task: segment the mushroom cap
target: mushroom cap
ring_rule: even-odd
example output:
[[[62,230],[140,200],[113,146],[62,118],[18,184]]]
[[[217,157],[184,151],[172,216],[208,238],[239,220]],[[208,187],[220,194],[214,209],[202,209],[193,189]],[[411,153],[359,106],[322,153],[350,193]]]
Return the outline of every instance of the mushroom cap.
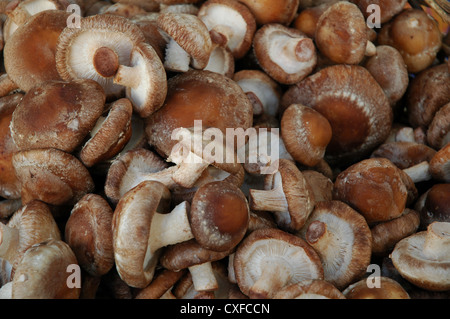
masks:
[[[378,287],[368,287],[367,280],[369,279],[363,279],[357,282],[352,284],[345,289],[343,293],[346,299],[410,299],[408,292],[396,281],[388,277],[381,276],[376,278],[378,279],[380,286]]]
[[[197,15],[203,22],[211,34],[211,30],[215,30],[219,33],[218,37],[219,41],[213,37],[212,38],[213,42],[221,43],[224,37],[220,35],[222,28],[230,32],[229,39],[225,40],[226,45],[231,51],[236,59],[240,59],[251,49],[254,34],[256,30],[256,22],[254,17],[249,8],[245,5],[237,1],[231,0],[209,0],[202,3],[197,14]]]
[[[445,63],[443,64],[439,64],[428,68],[411,80],[407,91],[406,102],[408,118],[409,123],[415,128],[421,126],[428,127],[432,121],[436,113],[439,109],[450,101],[450,73]]]
[[[93,80],[82,80],[67,81],[47,81],[29,89],[14,112],[11,124],[11,135],[19,150],[23,150],[47,148],[55,148],[70,153],[78,147],[94,126],[97,120],[103,112],[105,105],[105,95],[101,86]]]
[[[317,279],[323,279],[323,269],[318,255],[312,247],[299,237],[276,228],[266,228],[253,231],[244,239],[237,249],[234,258],[234,270],[238,286],[243,293],[248,296],[252,297],[252,288],[255,283],[261,276],[265,268],[270,264],[280,265],[274,273],[268,274],[271,278],[275,279],[278,275],[277,271],[289,276],[289,282],[285,286],[306,280]],[[275,293],[275,291],[269,291],[269,295]]]
[[[334,185],[334,199],[345,202],[365,217],[368,223],[372,223],[389,220],[400,216],[405,208],[408,196],[408,190],[403,180],[404,177],[400,169],[387,159],[383,158],[371,158],[359,162],[349,167],[337,175]]]
[[[442,222],[450,222],[450,183],[436,183],[426,192],[423,206],[420,210],[420,216],[421,222],[420,229],[426,229],[428,225],[435,221]]]
[[[274,294],[273,299],[346,299],[342,292],[338,290],[335,286],[325,280],[313,279],[299,282],[285,287],[279,291]]]
[[[300,82],[290,87],[284,94],[281,101],[281,107],[283,111],[292,104],[301,104],[311,107],[327,118],[332,128],[332,138],[327,148],[325,156],[327,160],[337,162],[354,161],[359,157],[371,151],[385,140],[389,136],[393,118],[392,110],[386,96],[380,86],[365,68],[355,65],[335,65],[324,68]]]
[[[208,30],[200,18],[195,15],[184,13],[177,13],[168,12],[158,14],[157,23],[158,27],[169,35],[183,50],[187,52],[192,60],[192,66],[197,69],[204,69],[208,63],[212,49],[213,49],[210,35]]]
[[[80,152],[80,159],[86,167],[90,167],[98,163],[111,158],[120,152],[131,138],[132,133],[131,118],[132,120],[133,107],[129,99],[123,98],[112,103],[106,117],[101,117],[101,123],[97,123],[90,132],[90,138],[83,146]]]
[[[67,24],[67,19],[70,14],[64,11],[58,10],[45,10],[33,16],[25,23],[19,27],[9,39],[5,45],[4,50],[4,63],[6,71],[11,80],[22,90],[26,92],[33,87],[49,80],[61,80],[56,64],[55,59],[58,39],[63,30],[73,28],[66,28]]]
[[[83,17],[80,20],[80,28],[65,28],[59,37],[55,57],[56,65],[59,75],[65,80],[70,80],[80,78],[88,78],[96,81],[102,86],[105,91],[107,98],[118,98],[123,96],[124,90],[123,86],[114,83],[113,78],[114,72],[108,72],[110,76],[104,77],[96,71],[95,62],[101,62],[94,58],[98,48],[108,48],[112,50],[116,56],[112,57],[119,65],[130,65],[131,53],[136,45],[145,42],[145,38],[139,27],[126,18],[119,16],[107,14]],[[107,67],[109,63],[105,62]]]
[[[312,39],[308,37],[300,31],[296,29],[287,27],[280,24],[266,24],[257,30],[254,36],[253,43],[253,49],[256,59],[263,70],[275,80],[282,84],[291,84],[299,82],[312,72],[317,62],[316,50]]]
[[[426,136],[427,141],[430,146],[436,149],[440,149],[444,147],[450,140],[450,102],[440,108],[435,114],[432,120],[427,129]]]
[[[203,70],[191,70],[168,79],[168,93],[163,106],[150,117],[146,121],[145,129],[149,144],[162,156],[166,158],[170,155],[173,147],[177,144],[177,140],[171,138],[173,131],[179,128],[193,128],[195,120],[201,120],[203,127],[218,128],[225,134],[227,128],[242,128],[244,131],[252,125],[253,119],[252,105],[239,85],[231,79],[221,74]]]
[[[365,56],[368,39],[367,34],[367,26],[363,15],[360,9],[353,3],[346,1],[338,1],[329,7],[321,14],[317,23],[315,35],[315,41],[318,48],[321,53],[336,63],[347,64],[359,64]]]
[[[247,6],[250,10],[254,16],[256,21],[257,25],[262,25],[270,23],[277,23],[285,25],[289,25],[293,20],[299,6],[299,0],[262,0],[257,1],[251,0],[238,0]]]
[[[328,120],[320,113],[314,109],[300,104],[291,104],[284,112],[281,121],[281,133],[286,148],[289,153],[297,162],[310,167],[316,166],[324,156],[326,148],[332,137],[332,129]]]
[[[249,209],[246,197],[238,187],[225,181],[209,182],[201,186],[196,192],[192,200],[189,216],[192,232],[197,242],[203,247],[210,250],[219,251],[227,251],[235,247],[243,238],[247,231],[250,217]]]
[[[160,299],[166,292],[171,290],[173,286],[179,282],[182,277],[186,274],[185,270],[178,271],[174,271],[166,269],[162,269],[155,272],[154,278],[150,284],[146,287],[142,289],[137,292],[134,298],[137,299]]]
[[[435,180],[448,183],[450,180],[450,142],[438,151],[436,153],[430,161],[429,166],[429,170],[432,176]]]
[[[146,286],[152,281],[156,267],[161,253],[161,249],[152,249],[148,246],[151,240],[151,226],[153,218],[161,206],[167,206],[170,199],[170,191],[162,183],[155,181],[143,181],[120,198],[114,211],[112,224],[113,234],[113,245],[116,268],[121,278],[131,287],[142,288]]]
[[[413,234],[418,230],[420,223],[420,214],[416,211],[405,207],[405,210],[401,216],[388,221],[378,223],[371,228],[372,238],[372,252],[375,254],[383,254],[392,251],[396,243],[400,241],[400,240]]]
[[[302,173],[307,182],[310,186],[314,194],[315,202],[332,200],[333,192],[334,185],[332,180],[328,177],[322,173],[311,169],[309,170],[303,170]]]
[[[49,204],[54,205],[75,204],[82,196],[94,190],[95,184],[89,172],[83,164],[74,156],[68,153],[55,149],[49,149],[39,149],[16,152],[13,156],[13,164],[16,174],[22,185],[22,202],[25,204],[33,199],[38,199]]]
[[[228,256],[234,251],[234,247],[228,250],[220,251],[216,251],[205,248],[194,239],[189,240],[165,247],[164,251],[160,257],[160,262],[161,266],[169,270],[178,271],[197,265],[209,262],[217,261],[223,259]]]
[[[108,170],[104,187],[105,193],[109,200],[115,204],[130,190],[143,181],[146,174],[160,171],[168,167],[168,164],[157,155],[148,149],[142,148],[134,148],[124,153],[112,163]]]
[[[334,201],[321,202],[317,203],[315,208],[302,229],[298,234],[308,242],[318,253],[321,259],[324,271],[324,279],[340,289],[344,288],[351,283],[361,278],[364,274],[371,260],[372,248],[372,236],[368,225],[363,216],[346,204],[340,201],[332,200]]]
[[[12,294],[12,299],[78,299],[80,295],[80,288],[70,287],[67,284],[70,274],[67,270],[70,265],[77,265],[77,260],[69,245],[60,240],[51,239],[30,247],[26,252],[22,260],[16,271],[13,281]]]
[[[101,276],[107,273],[114,265],[112,226],[113,210],[105,199],[99,195],[91,193],[84,196],[78,201],[72,209],[65,226],[65,240],[70,246],[77,258],[79,265],[92,276]]]
[[[12,156],[18,149],[11,135],[10,125],[13,115],[13,113],[16,107],[20,102],[24,94],[20,93],[16,93],[0,98],[0,165],[2,172],[0,176],[0,196],[6,199],[16,199],[20,198],[20,192],[21,186],[15,174],[12,162]]]
[[[429,225],[426,231],[420,231],[399,241],[390,255],[390,257],[395,267],[402,277],[414,285],[426,290],[435,291],[445,291],[450,289],[450,258],[438,258],[428,257],[424,252],[424,246],[426,242],[427,235],[430,229],[433,224],[442,224],[440,229],[436,229],[448,243],[450,236],[450,223],[440,222],[436,222]],[[446,250],[447,256],[449,256],[450,248],[448,244],[440,249]]]
[[[389,21],[393,17],[399,13],[404,9],[407,0],[393,0],[395,1],[389,0],[353,0],[352,2],[356,4],[360,9],[366,19],[371,15],[372,11],[368,10],[368,6],[372,4],[378,5],[382,9],[379,10],[380,16],[380,23],[385,23]]]

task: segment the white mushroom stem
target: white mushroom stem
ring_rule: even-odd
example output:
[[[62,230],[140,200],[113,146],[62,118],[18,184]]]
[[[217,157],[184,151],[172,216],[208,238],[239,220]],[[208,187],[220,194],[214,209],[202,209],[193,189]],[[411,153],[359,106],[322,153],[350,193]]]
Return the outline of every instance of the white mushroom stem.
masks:
[[[198,163],[188,160],[186,160],[179,164],[177,170],[173,173],[172,178],[177,184],[186,188],[189,188],[193,187],[202,174],[207,168],[210,164],[202,159],[200,163]],[[196,156],[194,153],[190,153],[193,157]]]
[[[426,257],[430,259],[437,260],[450,260],[450,223],[446,222],[434,222],[428,226],[424,244],[423,248],[423,252]]]
[[[138,87],[140,83],[141,79],[140,72],[140,68],[138,67],[131,67],[123,65],[120,65],[117,70],[117,72],[115,76],[114,77],[114,83],[127,87],[134,88]]]
[[[151,173],[146,174],[141,177],[142,180],[149,180],[158,181],[165,185],[169,190],[173,190],[174,188],[178,186],[178,184],[174,181],[172,177],[174,173],[178,170],[178,166],[171,166],[167,168],[157,172]]]
[[[305,237],[308,243],[317,251],[319,255],[324,252],[329,250],[328,247],[331,242],[335,239],[332,233],[328,231],[327,226],[325,223],[316,220],[311,223],[308,227]]]
[[[227,266],[228,274],[228,280],[232,283],[237,284],[237,280],[235,275],[234,266],[234,261],[235,253],[233,253],[228,256],[228,268]]]
[[[19,240],[19,229],[9,227],[2,223],[0,223],[0,257],[6,260],[11,263],[13,263],[15,256],[18,252]]]
[[[367,56],[374,56],[376,53],[376,47],[371,41],[367,41],[366,49],[365,54]]]
[[[149,248],[151,251],[155,251],[160,248],[189,240],[194,238],[191,229],[187,213],[187,202],[183,202],[178,205],[168,214],[156,213],[153,218],[151,226],[150,233],[154,235],[149,238]]]
[[[226,47],[230,40],[233,34],[233,30],[230,26],[221,24],[219,24],[215,26],[208,32],[210,32],[211,40],[218,45]]]
[[[31,16],[31,14],[21,6],[17,5],[14,9],[10,10],[7,10],[6,15],[7,13],[8,18],[12,20],[15,24],[19,26],[25,23]],[[17,3],[20,4],[19,0]]]
[[[0,299],[12,299],[12,289],[13,283],[12,281],[7,283],[2,286],[1,285],[0,294]]]
[[[188,72],[191,59],[189,54],[173,39],[171,37],[166,46],[164,63],[164,67],[168,70],[179,72]]]
[[[249,195],[250,209],[258,211],[283,212],[287,212],[289,210],[287,200],[284,193],[283,188],[281,174],[278,172],[276,172],[273,177],[273,188],[270,190],[263,190],[249,189]]]
[[[410,167],[402,170],[412,179],[412,181],[415,183],[431,180],[432,176],[430,171],[430,167],[428,161],[424,161],[420,163]]]
[[[283,287],[290,281],[291,275],[289,269],[287,269],[286,263],[279,259],[266,259],[261,266],[261,271],[260,275],[253,285],[249,291],[249,298],[270,298],[272,294],[279,290]]]
[[[206,262],[201,264],[195,265],[188,268],[190,273],[192,277],[193,284],[196,291],[212,291],[218,289],[218,285],[216,277],[215,277],[211,262]]]

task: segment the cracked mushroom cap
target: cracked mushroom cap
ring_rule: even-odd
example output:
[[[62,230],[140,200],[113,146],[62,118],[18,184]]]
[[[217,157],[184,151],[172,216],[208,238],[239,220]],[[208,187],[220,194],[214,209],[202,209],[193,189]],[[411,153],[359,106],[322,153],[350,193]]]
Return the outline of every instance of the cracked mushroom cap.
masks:
[[[11,123],[11,135],[19,150],[23,150],[47,148],[53,148],[70,153],[74,151],[82,142],[92,129],[105,108],[105,95],[101,86],[93,80],[82,80],[67,81],[48,81],[32,88],[26,93],[14,112]]]
[[[400,216],[405,209],[408,197],[408,190],[403,180],[404,178],[402,171],[386,158],[373,158],[360,161],[338,174],[334,184],[334,199],[345,202],[365,217],[368,223],[380,222],[392,219]]]
[[[78,201],[72,209],[65,226],[65,240],[70,246],[77,258],[79,265],[92,276],[101,276],[107,273],[114,265],[112,226],[113,211],[106,200],[99,195],[90,193],[84,196]]]
[[[79,155],[80,159],[86,167],[90,167],[98,163],[114,157],[116,155],[123,149],[130,139],[132,134],[132,126],[131,124],[133,109],[131,102],[127,98],[122,98],[112,103],[106,116],[99,116],[95,125],[89,133],[89,140],[83,145]]]
[[[256,230],[249,234],[237,248],[234,258],[234,270],[238,286],[243,293],[251,298],[272,298],[277,291],[291,284],[313,279],[323,280],[323,269],[318,255],[312,247],[299,237],[285,232],[276,228],[268,228]]]
[[[70,154],[59,150],[58,149],[39,149],[16,152],[13,156],[13,164],[16,174],[20,181],[22,186],[21,192],[23,205],[34,199],[38,199],[46,203],[53,205],[62,205],[75,203],[82,197],[93,190],[95,186],[92,178],[89,172],[86,168],[77,158]]]
[[[210,35],[205,25],[196,15],[180,13],[160,13],[157,19],[157,25],[162,30],[170,37],[173,42],[169,41],[168,45],[166,48],[166,54],[164,60],[164,65],[168,70],[175,71],[187,71],[191,65],[194,69],[204,69],[207,65],[213,48]]]
[[[235,247],[243,238],[247,231],[250,215],[247,199],[241,190],[236,186],[224,181],[206,183],[197,190],[192,200],[189,216],[193,234],[197,242],[204,248],[216,251],[227,251]]]
[[[324,280],[314,279],[296,283],[285,287],[273,295],[273,299],[346,299],[342,292],[338,290],[335,286]]]
[[[371,261],[372,247],[372,236],[368,225],[365,218],[345,203],[338,201],[318,202],[313,212],[298,235],[305,239],[307,243],[313,247],[320,257],[324,271],[324,280],[328,281],[341,290],[362,277]]]
[[[0,98],[0,169],[2,173],[0,176],[0,196],[6,199],[16,199],[20,198],[20,184],[15,174],[12,162],[12,156],[18,149],[11,135],[10,125],[12,120],[14,110],[20,102],[24,95],[21,93],[16,93]]]
[[[21,263],[16,270],[12,285],[12,299],[78,299],[80,295],[80,288],[70,287],[66,284],[70,281],[71,272],[68,272],[69,266],[77,265],[77,260],[69,245],[60,240],[51,239],[30,247],[25,253]]]
[[[124,86],[114,83],[114,76],[119,65],[129,66],[131,62],[132,51],[138,45],[145,42],[145,38],[142,32],[137,25],[133,23],[126,18],[113,15],[93,15],[95,16],[82,17],[80,21],[80,28],[65,28],[58,40],[55,58],[57,70],[62,79],[67,80],[71,80],[81,78],[87,78],[97,81],[103,88],[108,99],[123,97],[122,96],[125,90]]]
[[[300,104],[311,107],[323,115],[330,123],[332,130],[332,137],[325,154],[326,159],[333,162],[351,162],[365,154],[369,153],[389,136],[393,119],[392,110],[385,94],[377,82],[365,68],[355,65],[333,65],[325,68],[306,78],[302,81],[290,87],[284,94],[281,101],[281,107],[283,111],[292,104]]]
[[[162,107],[147,119],[145,129],[149,144],[162,156],[166,158],[171,154],[173,147],[179,142],[171,137],[175,129],[194,127],[194,121],[201,120],[203,127],[220,129],[224,135],[227,128],[247,130],[252,125],[253,119],[252,105],[240,86],[233,80],[221,74],[203,70],[191,70],[168,79],[168,90],[167,97]]]
[[[16,30],[6,43],[3,51],[4,55],[4,63],[6,71],[11,80],[22,90],[26,92],[33,87],[49,80],[61,80],[55,60],[58,38],[64,29],[71,29],[66,27],[69,13],[59,10],[46,10],[31,17],[26,23]]]
[[[435,291],[445,291],[450,289],[450,223],[446,222],[434,222],[428,226],[426,231],[422,231],[414,234],[404,239],[397,243],[390,257],[395,267],[403,278],[415,285],[426,290]]]
[[[255,18],[249,8],[245,5],[237,1],[231,0],[209,0],[202,3],[197,14],[198,17],[203,21],[210,33],[212,41],[225,46],[229,48],[235,59],[241,59],[251,48],[253,39],[256,28],[256,23]]]
[[[267,24],[258,29],[254,35],[253,44],[253,50],[258,63],[265,72],[278,82],[282,84],[293,84],[299,82],[312,72],[317,62],[316,50],[312,39],[308,37],[299,30],[278,24]]]
[[[410,299],[408,292],[396,281],[388,277],[381,276],[374,279],[379,281],[379,286],[371,287],[368,286],[368,279],[363,279],[347,287],[343,292],[346,299]]]

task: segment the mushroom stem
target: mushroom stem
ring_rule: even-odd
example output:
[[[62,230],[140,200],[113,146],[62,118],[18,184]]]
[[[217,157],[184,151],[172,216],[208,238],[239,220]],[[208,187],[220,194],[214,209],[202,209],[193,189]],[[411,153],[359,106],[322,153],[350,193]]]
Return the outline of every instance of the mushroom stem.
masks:
[[[290,278],[290,271],[286,270],[286,265],[278,260],[269,259],[264,261],[264,264],[261,268],[261,273],[259,277],[250,289],[249,294],[250,299],[266,299],[270,298],[272,294],[279,290],[283,287],[289,282]]]
[[[431,175],[429,163],[427,161],[423,161],[423,162],[405,169],[402,170],[412,179],[412,181],[415,183],[431,180],[432,176]]]
[[[288,56],[292,56],[295,59],[300,62],[308,62],[313,58],[315,50],[314,45],[312,40],[308,38],[291,38],[286,41],[282,48],[283,52]]]
[[[129,67],[124,65],[120,65],[118,68],[116,73],[114,77],[114,83],[121,85],[126,87],[135,88],[140,84],[141,79],[138,67]]]
[[[367,41],[366,47],[365,56],[373,56],[375,55],[377,51],[376,52],[376,47],[371,41]]]
[[[150,232],[154,234],[152,240],[149,244],[150,249],[153,251],[160,248],[189,240],[194,238],[187,215],[188,205],[186,201],[184,201],[176,206],[170,213],[166,214],[160,213],[156,213],[153,219]]]
[[[171,190],[178,185],[173,179],[172,177],[174,173],[178,170],[178,166],[172,166],[162,170],[152,173],[147,174],[143,176],[143,180],[151,180],[158,181],[165,185],[169,190]]]
[[[325,252],[331,251],[328,248],[333,241],[334,240],[332,232],[328,231],[327,224],[317,220],[315,220],[308,226],[305,237],[306,241],[313,247],[320,256]],[[339,251],[334,253],[339,254]]]
[[[0,257],[8,261],[12,264],[15,256],[18,250],[19,242],[19,231],[15,228],[11,228],[0,222]]]
[[[11,2],[6,7],[5,12],[9,19],[10,19],[16,24],[19,26],[25,23],[31,16],[31,14],[26,10],[23,7],[19,6],[20,2],[21,1],[13,1]]]
[[[196,291],[212,291],[218,289],[218,284],[215,276],[213,270],[211,262],[207,262],[201,264],[195,265],[188,268],[190,273],[192,277],[193,284]]]
[[[289,210],[288,205],[282,186],[282,180],[280,172],[276,172],[273,177],[273,188],[270,190],[261,190],[249,189],[249,197],[250,207],[252,210],[261,211],[282,212],[286,212]]]
[[[209,31],[211,38],[212,42],[224,47],[226,47],[228,43],[233,32],[232,28],[226,25],[219,24],[219,25],[214,26],[214,28]]]
[[[426,257],[430,259],[439,260],[450,260],[450,223],[440,222],[434,222],[428,226],[424,244],[423,248],[423,252]]]

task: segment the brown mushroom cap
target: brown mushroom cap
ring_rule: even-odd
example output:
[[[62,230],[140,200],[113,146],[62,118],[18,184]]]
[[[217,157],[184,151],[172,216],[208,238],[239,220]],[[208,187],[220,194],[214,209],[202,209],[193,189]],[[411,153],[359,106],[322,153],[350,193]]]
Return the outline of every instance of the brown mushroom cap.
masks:
[[[328,177],[324,175],[324,174],[314,170],[303,170],[302,173],[307,182],[310,186],[313,192],[316,203],[320,201],[325,201],[332,200],[333,192],[334,185],[332,180]]]
[[[73,287],[69,287],[67,283],[71,273],[66,270],[72,265],[77,265],[77,260],[73,252],[67,244],[60,240],[51,239],[35,245],[30,248],[26,251],[22,260],[16,271],[13,281],[12,294],[12,299],[78,299],[80,294],[80,288]]]
[[[297,231],[303,226],[314,208],[315,202],[314,192],[293,161],[281,159],[279,161],[278,171],[274,174],[266,175],[264,183],[264,190],[251,189],[249,196],[250,210],[274,211],[274,218],[278,226],[284,230],[289,231]]]
[[[436,153],[431,160],[429,164],[429,170],[432,176],[435,180],[448,183],[450,180],[450,142],[438,151]]]
[[[399,13],[404,9],[407,0],[374,0],[351,0],[358,6],[365,17],[365,19],[369,17],[373,11],[368,10],[368,6],[372,4],[378,5],[380,8],[380,23],[385,23],[389,21],[393,17]]]
[[[216,128],[220,129],[224,135],[227,128],[242,128],[244,131],[252,125],[253,120],[252,105],[245,94],[236,82],[226,76],[208,71],[200,70],[191,70],[168,79],[168,91],[166,101],[160,109],[147,119],[145,129],[149,144],[154,147],[159,154],[166,158],[171,154],[173,147],[179,142],[171,137],[175,129],[184,128],[193,128],[195,120],[201,120],[203,127]]]
[[[112,104],[106,116],[102,116],[98,118],[97,122],[90,133],[90,138],[83,146],[80,152],[80,159],[88,168],[100,162],[111,158],[120,152],[131,138],[132,132],[132,128],[131,124],[133,108],[130,100],[124,98],[116,101]]]
[[[197,190],[192,200],[191,209],[189,215],[192,231],[197,242],[204,248],[216,251],[220,251],[229,250],[236,246],[243,238],[247,231],[250,215],[247,200],[241,190],[236,186],[224,181],[218,181],[205,184]]]
[[[289,25],[293,20],[299,6],[299,0],[265,0],[261,1],[247,0],[238,0],[245,4],[250,10],[254,16],[257,24],[262,25],[270,23],[279,23],[285,25]]]
[[[328,282],[324,280],[312,279],[314,280],[309,280],[290,285],[285,287],[273,295],[273,299],[346,299],[342,292],[338,290],[335,286]]]
[[[4,50],[4,62],[6,71],[11,80],[22,90],[26,92],[31,88],[44,82],[50,80],[62,80],[57,70],[55,59],[57,48],[57,43],[59,36],[66,27],[69,13],[59,10],[46,10],[33,16],[23,25],[17,29],[5,45]]]
[[[390,256],[395,267],[401,275],[403,277],[414,285],[427,290],[434,291],[445,291],[450,289],[450,276],[448,275],[450,271],[450,223],[442,222],[434,222],[428,226],[426,231],[422,231],[414,234],[398,242]]]
[[[367,267],[370,263],[372,251],[372,236],[368,225],[363,216],[346,204],[340,201],[317,202],[314,210],[303,227],[298,234],[308,242],[317,252],[320,257],[324,270],[324,279],[334,285],[341,290],[351,283],[361,278],[366,271]]]
[[[14,110],[20,102],[23,97],[23,93],[17,93],[0,98],[0,165],[2,173],[0,175],[0,196],[7,199],[16,199],[20,198],[20,184],[15,174],[12,162],[12,156],[18,149],[11,135],[10,125],[12,120]]]
[[[450,140],[450,102],[440,108],[435,114],[432,120],[427,129],[426,134],[426,140],[430,146],[436,149],[440,149],[444,147]]]
[[[236,59],[240,59],[250,50],[252,43],[254,34],[256,30],[256,23],[255,18],[248,7],[240,2],[231,0],[209,0],[202,3],[197,14],[197,15],[204,23],[210,32],[213,42],[227,46],[231,51]]]
[[[75,80],[70,82],[62,81],[48,81],[29,89],[14,112],[11,124],[11,134],[15,143],[20,150],[47,148],[55,148],[70,153],[81,143],[94,126],[97,120],[103,112],[105,105],[105,95],[101,86],[93,80]]]
[[[291,104],[284,112],[281,121],[281,132],[283,140],[287,150],[297,162],[310,167],[316,166],[324,156],[326,148],[332,137],[332,129],[328,119],[312,108],[299,104]]]
[[[312,247],[299,237],[285,232],[276,228],[266,228],[253,231],[249,234],[237,248],[234,259],[234,269],[238,286],[243,293],[251,298],[270,298],[280,289],[291,284],[313,279],[323,279],[323,269],[318,255]]]
[[[56,149],[34,149],[36,150],[20,151],[14,154],[12,159],[14,168],[17,176],[21,183],[22,202],[25,204],[33,199],[38,199],[49,204],[55,205],[59,205],[75,203],[83,196],[93,190],[95,186],[92,178],[89,172],[86,168],[77,158],[70,154]]]
[[[378,279],[380,286],[378,287],[368,287],[367,279],[363,279],[347,287],[343,292],[343,293],[347,299],[410,299],[410,297],[406,290],[396,281],[388,277],[381,276],[376,278]]]
[[[435,221],[442,222],[450,222],[450,183],[439,183],[434,185],[424,194],[425,196],[423,206],[419,209],[420,215],[420,229],[425,230],[428,226],[428,225]]]
[[[65,240],[69,245],[77,257],[79,265],[92,276],[101,276],[107,273],[113,267],[114,261],[113,246],[112,225],[113,211],[105,199],[96,194],[86,194],[75,204],[65,225]]]
[[[365,68],[354,65],[334,65],[323,69],[309,76],[302,81],[290,87],[282,97],[281,110],[284,110],[292,104],[301,104],[311,107],[327,118],[332,128],[332,138],[327,148],[325,156],[328,160],[336,162],[355,161],[355,159],[372,150],[387,138],[391,129],[393,114],[386,96],[380,86]]]
[[[171,290],[173,286],[177,284],[182,277],[186,274],[185,270],[178,271],[174,271],[166,269],[163,269],[156,272],[154,278],[150,284],[146,287],[138,291],[135,296],[135,299],[159,299],[163,297],[167,292]]]

